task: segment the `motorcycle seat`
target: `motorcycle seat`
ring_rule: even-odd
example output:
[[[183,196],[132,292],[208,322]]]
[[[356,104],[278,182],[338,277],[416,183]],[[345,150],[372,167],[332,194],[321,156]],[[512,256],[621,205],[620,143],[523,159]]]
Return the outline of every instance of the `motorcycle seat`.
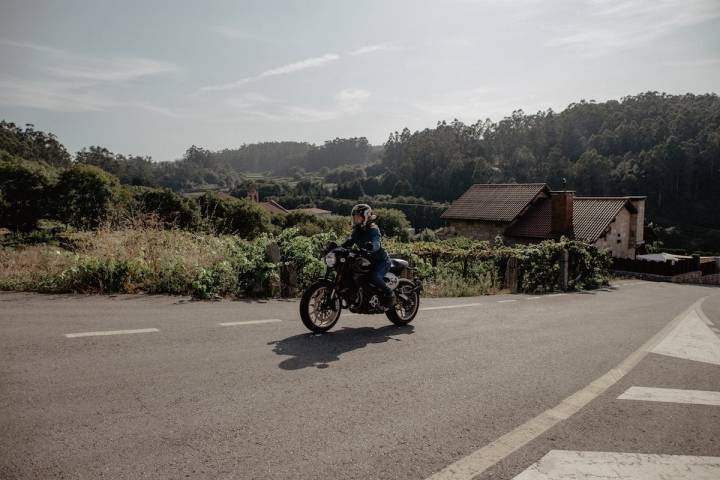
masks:
[[[393,271],[399,270],[401,271],[409,267],[409,262],[405,260],[393,258],[390,259],[391,264],[390,265],[390,269]]]

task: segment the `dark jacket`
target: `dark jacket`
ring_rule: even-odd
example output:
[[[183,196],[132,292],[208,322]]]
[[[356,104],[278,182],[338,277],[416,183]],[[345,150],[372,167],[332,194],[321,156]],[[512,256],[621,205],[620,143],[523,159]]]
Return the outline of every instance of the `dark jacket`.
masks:
[[[374,263],[389,262],[389,257],[382,245],[382,238],[379,228],[374,223],[367,227],[359,226],[354,226],[352,232],[351,237],[341,245],[345,248],[350,248],[353,244],[366,251],[370,260]]]

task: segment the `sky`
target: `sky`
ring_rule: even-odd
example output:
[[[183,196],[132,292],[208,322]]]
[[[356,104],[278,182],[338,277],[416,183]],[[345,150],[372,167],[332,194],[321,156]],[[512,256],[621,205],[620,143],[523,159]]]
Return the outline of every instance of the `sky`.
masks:
[[[177,160],[191,144],[215,150],[263,141],[291,140],[318,143],[337,137],[366,137],[374,144],[382,144],[393,130],[431,128],[440,120],[459,119],[467,123],[488,118],[497,121],[519,109],[532,113],[550,108],[558,112],[581,99],[603,101],[648,91],[675,93],[717,93],[720,86],[720,0],[306,0],[218,1],[1,0],[0,15],[0,119],[55,133],[71,152],[96,144],[127,155],[149,155],[155,160]]]

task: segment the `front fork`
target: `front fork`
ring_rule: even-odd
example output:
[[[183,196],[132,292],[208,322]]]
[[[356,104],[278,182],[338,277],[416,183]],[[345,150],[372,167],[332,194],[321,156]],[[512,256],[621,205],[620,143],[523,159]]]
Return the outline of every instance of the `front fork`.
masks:
[[[333,287],[331,290],[330,295],[327,299],[327,305],[325,306],[331,305],[335,298],[337,294],[337,287],[339,280],[340,275],[338,274],[333,278],[331,269],[327,267],[324,279],[329,281],[333,283]],[[342,306],[342,301],[341,304]]]

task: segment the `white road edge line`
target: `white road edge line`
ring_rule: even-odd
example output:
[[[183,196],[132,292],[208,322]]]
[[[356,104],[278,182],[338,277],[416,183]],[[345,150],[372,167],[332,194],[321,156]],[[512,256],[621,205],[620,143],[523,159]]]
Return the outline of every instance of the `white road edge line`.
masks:
[[[131,334],[144,333],[159,332],[158,328],[149,328],[145,329],[120,330],[110,331],[99,331],[89,332],[71,333],[63,335],[68,338],[75,338],[86,337],[99,336],[118,335]]]
[[[645,401],[669,403],[676,403],[705,405],[720,406],[720,392],[716,391],[708,391],[677,389],[645,387],[632,386],[617,398],[622,400]]]
[[[524,300],[535,300],[543,298],[540,296],[536,296],[534,297],[529,297]]]
[[[572,416],[604,392],[627,374],[691,312],[696,311],[702,315],[700,306],[707,296],[697,301],[670,322],[643,345],[615,367],[580,390],[566,398],[558,405],[545,411],[485,446],[471,453],[430,476],[427,480],[471,480],[562,421]]]
[[[553,294],[549,294],[545,296],[547,297],[554,297],[565,296],[568,294],[564,293],[557,293]]]
[[[220,326],[233,326],[246,325],[261,324],[281,322],[281,319],[264,319],[262,320],[239,321],[233,322],[229,322],[219,323]]]
[[[470,303],[468,304],[464,304],[444,306],[426,307],[421,308],[418,310],[423,311],[441,310],[445,309],[466,308],[484,305],[481,303]]]

